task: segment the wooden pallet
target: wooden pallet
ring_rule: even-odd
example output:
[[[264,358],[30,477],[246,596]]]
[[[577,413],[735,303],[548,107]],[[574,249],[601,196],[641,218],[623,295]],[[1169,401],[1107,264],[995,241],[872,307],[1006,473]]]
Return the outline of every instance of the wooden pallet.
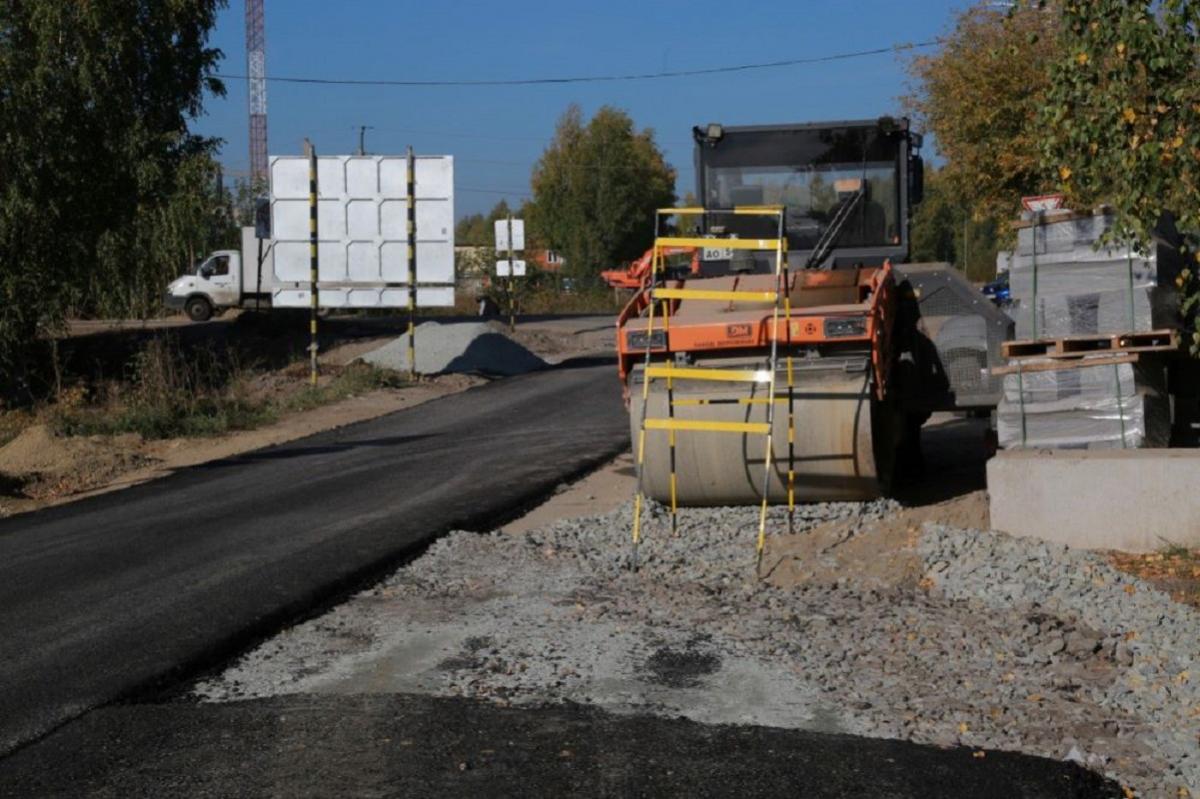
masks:
[[[1050,360],[1032,360],[1018,359],[1010,364],[989,369],[990,376],[1001,376],[1010,374],[1065,370],[1090,367],[1115,366],[1126,364],[1135,364],[1139,362],[1140,354],[1136,352],[1117,353],[1095,356],[1085,356],[1063,357]]]
[[[1029,358],[1074,358],[1091,353],[1127,353],[1172,351],[1179,349],[1180,343],[1178,331],[1171,329],[1153,331],[1104,334],[1001,342],[1001,355],[1010,360]]]

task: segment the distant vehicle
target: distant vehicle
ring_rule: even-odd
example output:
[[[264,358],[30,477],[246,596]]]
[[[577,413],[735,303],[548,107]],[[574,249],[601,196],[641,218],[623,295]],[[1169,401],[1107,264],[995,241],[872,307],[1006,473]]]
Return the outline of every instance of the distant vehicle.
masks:
[[[168,308],[184,311],[191,320],[198,322],[206,321],[227,308],[238,307],[270,307],[273,284],[273,241],[257,239],[254,227],[243,227],[242,232],[242,250],[222,250],[214,252],[198,264],[192,273],[179,277],[168,285],[164,302]]]
[[[994,280],[986,284],[982,288],[982,293],[1000,307],[1005,307],[1011,304],[1011,293],[1008,273],[1003,273]]]

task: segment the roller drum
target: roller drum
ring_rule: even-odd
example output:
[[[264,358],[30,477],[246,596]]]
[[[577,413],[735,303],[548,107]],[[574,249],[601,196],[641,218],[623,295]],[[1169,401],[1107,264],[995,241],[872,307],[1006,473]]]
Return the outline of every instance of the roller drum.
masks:
[[[791,402],[795,440],[792,448],[797,502],[866,500],[880,496],[888,486],[898,426],[889,405],[875,401],[867,370],[854,371],[835,367],[797,372]],[[680,506],[742,505],[760,502],[764,483],[765,434],[696,431],[677,431],[675,451],[676,499]],[[765,399],[767,384],[717,384],[678,380],[674,381],[675,419],[738,422],[767,422],[766,402],[742,402],[745,398]],[[789,456],[788,390],[782,369],[777,380],[768,499],[773,503],[786,503]],[[670,501],[671,460],[667,430],[646,430],[641,485],[646,496],[665,503]],[[631,431],[636,457],[643,407],[640,369],[631,379]],[[668,418],[668,391],[665,379],[653,380],[648,403],[651,418]]]

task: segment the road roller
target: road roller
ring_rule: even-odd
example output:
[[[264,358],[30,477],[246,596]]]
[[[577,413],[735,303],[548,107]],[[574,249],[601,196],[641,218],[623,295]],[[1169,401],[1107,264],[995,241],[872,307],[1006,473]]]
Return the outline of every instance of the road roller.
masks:
[[[948,265],[908,266],[910,209],[920,201],[922,183],[921,140],[905,119],[886,119],[746,127],[711,125],[694,128],[698,207],[661,209],[657,214],[652,269],[617,321],[618,371],[628,405],[640,495],[674,507],[759,504],[765,504],[868,499],[887,494],[907,458],[919,450],[919,429],[932,411],[994,406],[999,393],[987,384],[987,369],[999,358],[999,342],[1011,335],[1011,322]],[[977,331],[953,336],[954,353],[939,349],[922,312],[981,320],[979,325],[939,324],[937,329]],[[690,249],[699,255],[695,262],[665,257]],[[948,372],[946,363],[972,365]]]

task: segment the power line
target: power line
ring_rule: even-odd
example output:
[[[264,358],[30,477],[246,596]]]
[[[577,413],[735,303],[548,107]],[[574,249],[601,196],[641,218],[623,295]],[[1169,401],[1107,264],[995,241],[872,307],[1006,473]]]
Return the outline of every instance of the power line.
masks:
[[[507,160],[479,159],[475,158],[454,156],[456,162],[520,167],[529,169],[533,166],[532,162],[511,161]],[[600,171],[607,170],[629,170],[637,167],[633,164],[574,164],[577,168]],[[695,169],[693,164],[689,164],[671,166],[676,172]]]
[[[782,68],[858,58],[925,48],[941,44],[941,39],[913,43],[904,43],[886,47],[814,57],[686,70],[610,75],[574,76],[514,79],[432,80],[350,79],[287,77],[267,77],[268,82],[316,85],[416,87],[522,86],[653,80],[700,76]],[[246,75],[219,74],[215,77],[230,80],[247,79]]]
[[[456,186],[455,190],[459,192],[493,194],[509,195],[532,196],[532,192],[525,190],[488,189],[480,188],[462,187]]]

